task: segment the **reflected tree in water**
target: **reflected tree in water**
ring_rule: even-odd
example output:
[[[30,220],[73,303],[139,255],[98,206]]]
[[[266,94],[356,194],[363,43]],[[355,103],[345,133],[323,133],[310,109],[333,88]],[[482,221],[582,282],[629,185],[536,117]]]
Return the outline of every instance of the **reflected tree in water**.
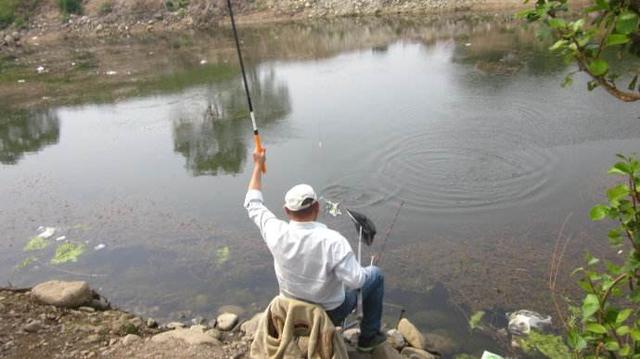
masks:
[[[20,111],[10,112],[0,120],[0,163],[12,165],[17,163],[26,153],[35,152],[39,151],[48,145],[56,144],[59,139],[59,119],[57,115],[54,111],[50,111],[18,110]]]
[[[195,176],[204,175],[235,174],[240,172],[247,157],[248,147],[247,140],[251,134],[251,128],[243,85],[239,79],[222,83],[214,84],[207,88],[204,101],[196,104],[191,108],[177,116],[173,124],[174,150],[187,158],[186,167]],[[258,72],[253,68],[248,73],[256,114],[261,130],[267,129],[276,121],[290,112],[289,94],[286,86],[278,82],[273,71]]]

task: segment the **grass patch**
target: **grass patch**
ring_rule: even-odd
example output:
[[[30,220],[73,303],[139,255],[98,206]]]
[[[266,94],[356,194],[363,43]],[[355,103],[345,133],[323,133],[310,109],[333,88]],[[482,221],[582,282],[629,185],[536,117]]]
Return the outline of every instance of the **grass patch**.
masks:
[[[99,5],[99,10],[98,8],[99,14],[104,15],[111,13],[113,10],[113,1],[109,0],[106,0]]]
[[[58,5],[62,13],[66,15],[67,14],[80,14],[82,11],[82,7],[81,0],[58,0]]]
[[[167,10],[173,12],[188,7],[189,3],[189,0],[166,0],[165,3]]]
[[[0,0],[0,29],[3,29],[15,23],[19,27],[24,26],[32,13],[39,4],[41,0]]]

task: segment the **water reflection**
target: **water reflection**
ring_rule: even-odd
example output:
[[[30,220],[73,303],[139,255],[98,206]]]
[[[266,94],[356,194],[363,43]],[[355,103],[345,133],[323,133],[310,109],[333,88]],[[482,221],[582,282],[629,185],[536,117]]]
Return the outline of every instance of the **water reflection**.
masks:
[[[59,139],[60,132],[59,128],[60,126],[58,117],[55,111],[49,110],[44,111],[26,110],[18,110],[20,111],[11,112],[0,121],[0,163],[11,165],[17,164],[20,159],[22,159],[25,153],[29,153],[38,152],[48,145],[56,144]]]
[[[210,85],[205,92],[206,100],[191,105],[180,113],[173,122],[174,151],[183,155],[186,159],[186,168],[195,176],[204,175],[235,174],[240,172],[247,157],[247,138],[251,131],[243,85],[239,79]],[[290,112],[289,93],[286,85],[279,81],[273,68],[262,72],[254,68],[247,72],[251,93],[260,127],[265,128]]]

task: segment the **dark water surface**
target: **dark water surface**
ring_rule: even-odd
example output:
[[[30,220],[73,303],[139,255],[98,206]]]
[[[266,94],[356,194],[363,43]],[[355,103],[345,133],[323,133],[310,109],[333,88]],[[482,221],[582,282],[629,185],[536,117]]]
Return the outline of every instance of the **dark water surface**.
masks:
[[[573,236],[563,269],[577,265],[584,249],[599,250],[605,245],[607,225],[588,222],[588,211],[611,181],[604,173],[618,152],[630,153],[640,149],[640,104],[622,104],[600,91],[586,92],[584,78],[579,76],[571,89],[559,87],[564,75],[572,70],[546,52],[547,45],[535,42],[534,31],[499,17],[479,18],[459,17],[439,20],[395,19],[346,20],[301,24],[278,24],[243,30],[258,119],[268,151],[268,172],[264,180],[266,203],[279,214],[284,191],[298,182],[311,183],[324,197],[368,214],[383,233],[401,200],[405,205],[388,242],[383,265],[388,289],[386,313],[391,325],[401,306],[424,329],[456,338],[456,352],[475,352],[492,346],[479,336],[469,336],[465,317],[477,309],[535,309],[549,313],[546,283],[548,262],[562,223],[567,222],[564,234]],[[193,61],[158,68],[158,73],[174,73],[172,81],[182,84],[119,101],[35,110],[11,110],[0,123],[0,282],[26,286],[51,277],[88,280],[120,307],[158,318],[212,317],[220,305],[237,304],[252,312],[266,304],[277,289],[271,258],[241,206],[251,166],[252,138],[239,76],[203,83],[198,79],[199,53],[193,49]],[[60,235],[87,248],[76,264],[49,265]],[[42,225],[59,229],[46,249],[24,253],[23,247]],[[224,33],[208,40],[213,49],[219,40],[225,48],[208,57],[208,67],[235,61]],[[354,230],[346,217],[320,219],[355,240]],[[38,260],[23,268],[16,267],[30,256]],[[380,249],[377,241],[367,255]],[[206,114],[211,106],[215,119]]]

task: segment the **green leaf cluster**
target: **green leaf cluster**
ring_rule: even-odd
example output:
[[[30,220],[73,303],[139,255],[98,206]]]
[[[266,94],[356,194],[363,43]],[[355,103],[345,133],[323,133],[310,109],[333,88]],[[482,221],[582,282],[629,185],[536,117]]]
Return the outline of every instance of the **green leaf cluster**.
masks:
[[[638,87],[638,78],[640,67],[623,68],[617,60],[627,56],[640,57],[640,3],[634,0],[591,0],[591,4],[578,14],[570,13],[567,0],[537,0],[533,8],[527,9],[518,13],[519,17],[531,23],[535,22],[547,29],[539,32],[551,38],[553,44],[549,49],[561,56],[568,63],[577,63],[579,71],[585,72],[593,79],[586,85],[590,91],[600,86],[605,87],[609,93],[626,101],[640,100],[640,87]],[[625,89],[621,89],[616,82],[620,78],[628,80]],[[572,73],[563,81],[563,86],[570,85]]]
[[[586,257],[586,266],[576,269],[573,274],[581,273],[578,283],[585,293],[580,306],[570,307],[571,316],[568,325],[567,341],[574,353],[574,357],[595,358],[640,358],[640,207],[640,193],[637,188],[640,183],[640,162],[633,156],[617,155],[620,160],[609,169],[608,173],[621,178],[621,182],[606,190],[607,203],[594,206],[590,212],[591,220],[598,221],[608,219],[616,221],[617,225],[608,232],[610,246],[627,254],[617,263],[602,261],[588,253]]]

